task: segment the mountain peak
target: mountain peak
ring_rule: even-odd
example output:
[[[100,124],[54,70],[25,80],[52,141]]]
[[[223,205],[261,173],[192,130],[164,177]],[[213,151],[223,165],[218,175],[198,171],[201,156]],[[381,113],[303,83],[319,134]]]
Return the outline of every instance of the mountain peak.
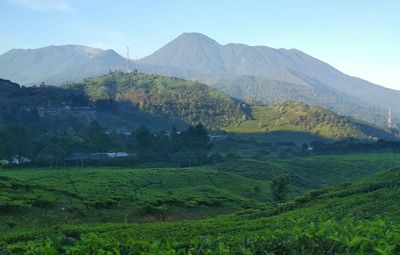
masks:
[[[201,33],[195,32],[187,32],[183,33],[174,40],[174,41],[178,40],[187,40],[196,41],[211,42],[217,44],[218,44],[216,41],[209,37]]]
[[[220,51],[221,45],[212,39],[200,33],[183,33],[175,39],[161,48],[151,55],[140,60],[141,63],[165,66],[170,66],[176,68],[180,68],[184,69],[188,67],[192,68],[194,71],[202,73],[211,73],[224,71],[223,68],[223,64],[221,61]]]

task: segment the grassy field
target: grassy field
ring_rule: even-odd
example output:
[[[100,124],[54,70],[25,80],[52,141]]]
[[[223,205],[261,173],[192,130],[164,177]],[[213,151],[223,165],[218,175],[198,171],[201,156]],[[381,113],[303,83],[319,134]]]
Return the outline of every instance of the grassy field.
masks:
[[[30,248],[32,254],[232,254],[239,249],[247,252],[235,254],[253,254],[257,250],[268,251],[274,254],[305,254],[297,251],[315,249],[307,254],[314,254],[327,245],[333,246],[330,254],[352,254],[362,246],[371,254],[396,254],[378,252],[377,249],[399,249],[391,243],[400,240],[398,219],[400,191],[400,156],[396,154],[355,154],[342,156],[321,156],[262,161],[252,160],[239,160],[211,166],[191,168],[129,169],[125,168],[41,169],[0,169],[0,247],[5,247],[14,254],[25,254]],[[289,177],[289,202],[278,205],[273,201],[270,190],[271,180],[281,173]],[[351,247],[350,241],[355,238],[362,239]],[[171,252],[179,249],[180,253]]]

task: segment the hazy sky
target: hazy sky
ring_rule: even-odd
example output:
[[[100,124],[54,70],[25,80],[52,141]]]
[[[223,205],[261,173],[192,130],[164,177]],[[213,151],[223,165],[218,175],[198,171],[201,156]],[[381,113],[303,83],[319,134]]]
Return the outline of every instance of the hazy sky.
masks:
[[[297,48],[332,65],[345,73],[363,78],[384,86],[400,89],[400,0],[231,0],[82,0],[0,0],[0,55],[12,48],[35,48],[49,45],[80,44],[106,49],[111,48],[125,55],[126,44],[130,46],[132,55],[137,58],[146,56],[184,32],[201,32],[223,44],[231,42],[243,43],[251,45],[264,45],[277,48]]]

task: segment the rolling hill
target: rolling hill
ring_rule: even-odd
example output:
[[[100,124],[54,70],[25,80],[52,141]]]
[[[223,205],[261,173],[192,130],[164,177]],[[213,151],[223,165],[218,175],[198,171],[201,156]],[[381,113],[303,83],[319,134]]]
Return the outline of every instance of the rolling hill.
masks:
[[[378,138],[393,139],[394,137],[382,129],[344,117],[319,107],[313,107],[297,101],[293,101],[270,107],[255,105],[250,105],[232,98],[218,91],[200,83],[175,78],[137,73],[126,74],[122,73],[115,73],[95,78],[87,79],[80,83],[69,85],[69,88],[77,88],[84,91],[92,101],[103,100],[113,100],[119,102],[127,102],[147,113],[165,115],[171,118],[176,117],[190,124],[201,122],[210,128],[239,133],[263,133],[277,131],[287,131],[302,132],[332,139],[340,139],[351,137],[358,139],[373,139]]]
[[[158,116],[165,116],[171,119],[177,119],[189,124],[203,123],[207,128],[216,129],[225,126],[238,124],[250,117],[250,106],[238,100],[234,99],[223,93],[198,82],[156,75],[149,75],[136,72],[128,73],[116,72],[95,78],[86,79],[80,83],[65,85],[69,89],[77,89],[84,92],[92,102],[109,101],[119,103],[121,111],[132,109],[137,109],[148,114]]]
[[[223,130],[243,134],[266,134],[278,131],[298,132],[301,136],[312,135],[330,139],[341,139],[350,137],[358,139],[395,139],[394,136],[379,128],[344,117],[319,107],[314,107],[297,101],[293,101],[269,107],[256,104],[248,104],[233,98],[219,91],[199,82],[136,72],[127,73],[117,72],[112,72],[106,75],[85,79],[81,82],[66,84],[61,87],[45,86],[21,87],[17,84],[4,80],[0,80],[0,94],[1,100],[0,123],[6,123],[10,119],[17,121],[24,119],[33,112],[38,111],[42,117],[72,115],[86,121],[96,119],[108,128],[129,129],[144,125],[156,130],[169,130],[173,125],[180,127],[202,123],[208,128],[214,130]]]
[[[96,78],[87,79],[80,83],[69,84],[62,87],[44,86],[22,87],[15,83],[0,79],[0,124],[29,121],[29,116],[38,115],[42,117],[58,117],[72,115],[84,121],[96,119],[106,127],[120,129],[131,129],[144,125],[155,130],[170,130],[174,125],[181,129],[191,124],[202,123],[210,129],[236,124],[250,117],[250,106],[240,101],[234,99],[219,91],[197,82],[155,75],[149,75],[135,72],[127,74],[119,72],[115,72]]]
[[[250,134],[281,131],[298,132],[311,133],[322,137],[340,139],[350,137],[361,139],[373,139],[373,137],[381,137],[390,140],[392,136],[382,129],[378,127],[374,127],[365,123],[360,122],[347,117],[340,116],[333,112],[320,107],[312,106],[299,101],[288,101],[286,102],[271,106],[253,106],[252,111],[253,119],[244,121],[238,125],[234,125],[224,128],[227,132]]]

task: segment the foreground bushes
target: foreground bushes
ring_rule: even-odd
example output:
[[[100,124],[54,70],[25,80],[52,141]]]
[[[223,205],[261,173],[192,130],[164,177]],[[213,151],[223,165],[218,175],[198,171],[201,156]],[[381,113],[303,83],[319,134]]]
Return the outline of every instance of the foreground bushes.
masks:
[[[192,239],[184,240],[176,237],[175,233],[163,233],[164,238],[159,240],[143,240],[133,237],[124,237],[124,230],[119,233],[114,231],[111,236],[106,233],[91,233],[82,235],[79,239],[64,236],[55,238],[49,238],[45,241],[14,244],[0,251],[0,254],[286,254],[290,255],[313,254],[400,254],[400,227],[392,222],[379,220],[371,221],[355,221],[348,218],[339,222],[327,221],[316,223],[308,223],[293,221],[293,227],[289,229],[266,230],[254,233],[231,233],[220,236],[199,236]]]

